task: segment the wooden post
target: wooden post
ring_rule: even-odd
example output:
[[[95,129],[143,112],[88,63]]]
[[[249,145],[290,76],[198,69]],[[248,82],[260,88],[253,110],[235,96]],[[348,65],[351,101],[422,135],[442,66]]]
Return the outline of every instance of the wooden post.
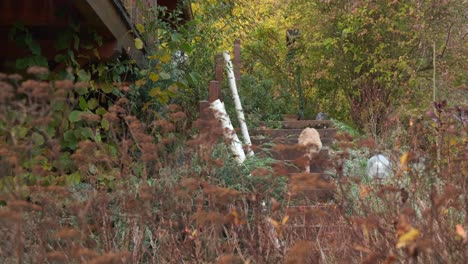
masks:
[[[208,120],[212,118],[211,113],[210,106],[210,102],[209,102],[205,100],[203,101],[199,101],[199,107],[200,115],[200,119],[204,120]]]
[[[221,99],[221,91],[220,86],[218,81],[210,81],[209,88],[209,101],[210,103],[218,99],[222,100]]]
[[[241,41],[240,39],[236,39],[235,41],[234,48],[234,73],[236,81],[239,87],[240,76],[241,77],[240,71],[241,65],[241,60],[240,49]]]
[[[218,81],[220,85],[223,83],[224,62],[223,55],[221,54],[217,54],[215,57],[215,77],[216,81]]]

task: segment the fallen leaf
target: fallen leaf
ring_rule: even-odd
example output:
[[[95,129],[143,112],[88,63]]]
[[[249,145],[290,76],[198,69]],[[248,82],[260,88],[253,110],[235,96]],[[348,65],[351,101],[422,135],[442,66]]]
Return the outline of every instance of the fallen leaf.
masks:
[[[465,243],[468,241],[468,237],[467,232],[466,232],[461,224],[457,224],[456,227],[456,234],[462,238]]]
[[[411,242],[412,242],[417,239],[420,235],[420,231],[419,230],[415,228],[411,228],[410,230],[399,237],[396,247],[399,248],[405,247],[406,246]]]

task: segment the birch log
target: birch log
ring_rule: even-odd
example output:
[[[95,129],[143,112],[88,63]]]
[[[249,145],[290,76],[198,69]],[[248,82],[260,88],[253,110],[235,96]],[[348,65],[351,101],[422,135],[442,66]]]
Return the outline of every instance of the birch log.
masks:
[[[225,138],[230,141],[230,147],[233,153],[235,158],[238,163],[243,163],[246,158],[245,154],[242,147],[242,144],[236,134],[229,117],[225,109],[224,103],[223,103],[218,99],[210,103],[210,107],[213,111],[215,117],[221,124]]]
[[[247,152],[249,156],[253,156],[254,153],[252,149],[252,146],[244,115],[237,89],[236,81],[231,60],[229,53],[226,50],[223,55],[226,65],[226,69],[229,83],[234,101],[236,110],[240,125],[242,135],[244,139],[244,142],[247,146]]]

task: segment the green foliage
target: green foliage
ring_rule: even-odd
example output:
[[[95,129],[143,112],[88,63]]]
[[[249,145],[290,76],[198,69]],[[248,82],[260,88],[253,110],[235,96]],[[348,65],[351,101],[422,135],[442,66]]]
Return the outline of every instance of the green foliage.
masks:
[[[354,138],[361,136],[361,133],[355,128],[351,126],[350,125],[335,119],[332,119],[333,125],[333,127],[337,129],[338,131],[346,133],[350,135]]]
[[[225,162],[221,168],[214,173],[214,177],[219,181],[221,185],[238,191],[245,194],[256,195],[258,199],[272,197],[281,202],[285,197],[287,178],[284,176],[275,175],[270,165],[276,161],[270,158],[249,157],[241,166],[231,158],[225,158],[230,155],[226,152],[220,157],[214,156],[215,159],[223,158]],[[262,170],[260,174],[256,173],[258,170]]]
[[[311,84],[306,92],[327,109],[334,116],[333,110],[337,105],[342,109],[340,119],[345,120],[345,116],[350,116],[352,121],[359,127],[374,134],[380,134],[382,125],[386,122],[387,116],[394,112],[402,102],[421,105],[421,100],[431,100],[428,96],[428,83],[422,78],[430,67],[432,42],[436,41],[439,47],[447,36],[446,27],[436,24],[432,16],[437,12],[439,19],[444,19],[453,26],[460,27],[460,14],[457,10],[458,2],[432,4],[422,1],[394,1],[390,4],[386,1],[352,3],[348,1],[306,1],[299,0],[291,2],[288,14],[293,17],[302,34],[298,44],[303,58],[298,60],[302,67],[306,80],[303,81]],[[455,44],[452,50],[462,56]],[[416,83],[422,90],[413,88]],[[415,96],[408,100],[408,95]],[[294,16],[300,12],[301,16]],[[445,49],[437,51],[443,53]]]

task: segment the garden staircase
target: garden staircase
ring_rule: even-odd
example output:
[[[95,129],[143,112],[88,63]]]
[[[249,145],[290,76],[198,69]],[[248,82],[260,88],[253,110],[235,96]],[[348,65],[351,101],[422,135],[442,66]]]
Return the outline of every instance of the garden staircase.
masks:
[[[329,177],[326,173],[326,169],[330,166],[329,153],[329,148],[336,134],[336,129],[331,127],[331,122],[328,120],[286,120],[280,122],[280,128],[273,129],[267,128],[251,130],[252,142],[255,147],[254,150],[258,155],[270,157],[278,161],[272,164],[276,175],[287,175],[289,179],[290,192],[293,196],[294,202],[303,205],[307,205],[326,202],[333,199],[332,188],[332,183]],[[320,135],[323,146],[318,156],[311,161],[310,173],[304,173],[304,168],[305,160],[303,156],[304,150],[297,144],[299,135],[305,127],[311,127],[316,128]]]
[[[288,203],[285,213],[289,216],[288,229],[305,240],[328,242],[325,244],[335,243],[340,237],[336,235],[344,228],[337,205],[334,201],[333,181],[326,172],[327,168],[331,167],[329,154],[329,150],[337,131],[331,127],[331,122],[327,120],[284,120],[278,129],[255,129],[251,131],[251,138],[256,150],[257,155],[269,156],[277,161],[273,165],[276,175],[288,175]],[[315,127],[320,135],[323,146],[318,156],[311,163],[310,173],[304,173],[304,163],[303,158],[304,150],[297,145],[298,137],[305,127]],[[330,250],[322,247],[323,251]]]

